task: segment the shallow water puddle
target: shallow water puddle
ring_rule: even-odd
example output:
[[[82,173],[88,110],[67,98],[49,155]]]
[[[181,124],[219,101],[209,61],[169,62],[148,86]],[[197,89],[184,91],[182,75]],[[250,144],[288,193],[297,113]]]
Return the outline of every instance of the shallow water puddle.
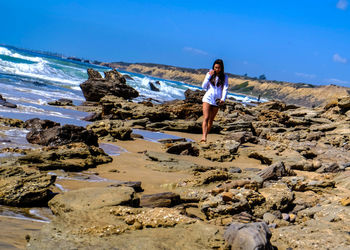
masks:
[[[0,217],[13,218],[22,220],[26,220],[39,222],[46,223],[50,222],[51,219],[53,215],[52,214],[51,210],[48,208],[42,207],[26,208],[12,207],[8,206],[0,205]]]
[[[180,137],[173,135],[168,134],[160,132],[155,132],[144,130],[137,129],[133,129],[133,133],[136,134],[142,135],[144,140],[145,140],[153,142],[158,142],[158,140],[165,139],[180,139],[183,137]],[[187,141],[193,141],[190,139],[186,138]]]
[[[109,154],[107,155],[113,156],[120,155],[120,153],[123,153],[128,151],[124,149],[123,148],[112,144],[106,143],[99,143],[99,147],[103,149],[105,153]]]

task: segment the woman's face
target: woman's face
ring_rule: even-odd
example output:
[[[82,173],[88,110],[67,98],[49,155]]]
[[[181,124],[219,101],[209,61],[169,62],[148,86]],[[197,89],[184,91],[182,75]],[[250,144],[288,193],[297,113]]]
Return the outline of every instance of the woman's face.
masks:
[[[221,65],[219,64],[215,64],[214,66],[214,70],[216,74],[219,74],[221,71]]]

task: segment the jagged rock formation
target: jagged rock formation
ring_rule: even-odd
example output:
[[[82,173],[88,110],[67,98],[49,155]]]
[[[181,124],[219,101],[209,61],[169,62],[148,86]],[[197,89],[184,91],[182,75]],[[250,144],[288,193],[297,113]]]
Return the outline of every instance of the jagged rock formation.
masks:
[[[105,72],[105,78],[102,77],[99,72],[92,69],[88,69],[88,76],[89,76],[88,80],[81,84],[80,85],[85,98],[88,101],[98,102],[103,97],[107,95],[112,95],[124,98],[125,99],[130,99],[138,97],[139,93],[133,88],[126,84],[126,80],[122,74],[115,70]]]

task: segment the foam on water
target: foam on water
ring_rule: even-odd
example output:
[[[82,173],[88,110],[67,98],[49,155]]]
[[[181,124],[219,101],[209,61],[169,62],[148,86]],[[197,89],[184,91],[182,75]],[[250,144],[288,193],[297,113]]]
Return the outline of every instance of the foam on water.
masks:
[[[50,81],[75,85],[82,83],[80,79],[76,79],[68,75],[63,72],[52,67],[44,60],[34,64],[18,63],[11,62],[0,59],[0,73],[4,73],[9,74],[25,76]]]

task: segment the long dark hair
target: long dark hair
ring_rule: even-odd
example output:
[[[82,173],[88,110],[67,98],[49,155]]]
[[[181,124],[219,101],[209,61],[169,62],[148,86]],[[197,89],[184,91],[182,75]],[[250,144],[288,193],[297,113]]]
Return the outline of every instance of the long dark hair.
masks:
[[[214,71],[214,68],[215,64],[219,64],[221,66],[221,70],[219,74],[217,75],[214,72],[214,74],[211,78],[210,80],[211,84],[215,85],[215,81],[216,77],[217,76],[219,77],[217,84],[218,87],[219,85],[219,87],[224,85],[225,81],[224,64],[222,59],[217,59],[213,64],[212,68]]]

